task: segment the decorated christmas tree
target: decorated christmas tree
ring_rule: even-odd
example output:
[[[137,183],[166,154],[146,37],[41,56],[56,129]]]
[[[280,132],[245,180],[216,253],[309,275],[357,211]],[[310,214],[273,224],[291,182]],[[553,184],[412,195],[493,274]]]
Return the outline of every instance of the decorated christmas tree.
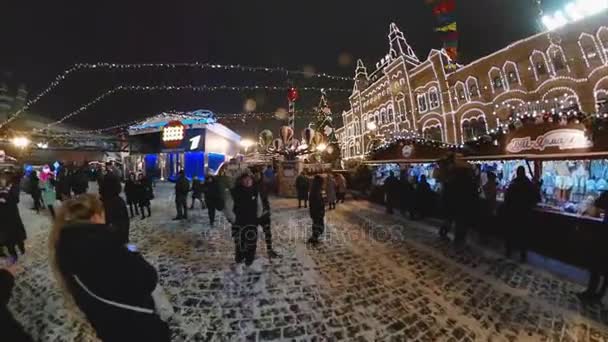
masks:
[[[327,146],[322,155],[323,162],[334,163],[340,160],[340,148],[333,124],[332,113],[326,98],[325,93],[322,94],[319,104],[315,109],[315,117],[314,122],[310,125],[314,130],[322,135],[322,142]]]

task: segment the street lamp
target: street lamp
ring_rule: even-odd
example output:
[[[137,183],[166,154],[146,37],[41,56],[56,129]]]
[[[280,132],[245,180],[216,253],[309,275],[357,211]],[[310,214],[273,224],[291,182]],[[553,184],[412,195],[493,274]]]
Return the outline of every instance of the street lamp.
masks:
[[[30,140],[26,137],[20,136],[21,137],[16,137],[11,140],[12,144],[16,147],[22,149],[26,148],[30,144]]]

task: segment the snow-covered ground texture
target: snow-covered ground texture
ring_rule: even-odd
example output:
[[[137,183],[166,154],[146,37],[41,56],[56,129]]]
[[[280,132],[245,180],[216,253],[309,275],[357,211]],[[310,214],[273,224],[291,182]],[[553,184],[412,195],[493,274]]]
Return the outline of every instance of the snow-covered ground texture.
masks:
[[[161,283],[177,313],[171,320],[174,341],[261,341],[274,340],[297,341],[608,341],[608,310],[604,305],[582,306],[573,294],[583,288],[540,270],[505,259],[496,253],[475,248],[455,249],[447,242],[437,239],[434,227],[384,214],[381,208],[366,202],[347,202],[327,214],[328,228],[322,244],[314,248],[305,244],[311,226],[307,209],[297,209],[295,199],[272,199],[274,245],[283,258],[268,260],[261,233],[258,248],[258,262],[264,266],[261,273],[247,271],[240,276],[232,270],[233,248],[229,227],[220,213],[215,227],[210,227],[206,211],[194,210],[188,221],[174,222],[175,213],[170,184],[158,184],[151,219],[133,219],[130,239],[159,272]],[[32,200],[24,196],[20,208],[28,229],[27,256],[21,261],[24,271],[19,275],[10,308],[33,336],[39,341],[95,341],[94,334],[89,327],[63,308],[62,296],[51,279],[48,266],[47,239],[50,222],[47,213],[37,215],[29,209]]]

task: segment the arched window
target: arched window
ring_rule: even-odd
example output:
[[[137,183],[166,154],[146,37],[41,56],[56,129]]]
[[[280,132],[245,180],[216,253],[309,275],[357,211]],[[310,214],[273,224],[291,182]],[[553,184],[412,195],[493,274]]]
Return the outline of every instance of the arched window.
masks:
[[[542,78],[548,76],[548,69],[547,60],[545,54],[537,50],[536,50],[531,54],[530,59],[531,67],[537,81]]]
[[[492,67],[488,73],[492,88],[493,93],[498,92],[500,92],[507,88],[504,79],[501,69],[497,67]]]
[[[547,49],[547,54],[551,62],[552,70],[554,75],[558,74],[561,71],[569,70],[566,58],[562,48],[557,45],[553,44]]]
[[[394,106],[390,105],[387,108],[387,115],[390,123],[391,122],[395,122],[395,119],[393,107]]]
[[[381,116],[379,111],[376,111],[374,114],[374,121],[378,126],[382,124],[383,123],[382,120]]]
[[[428,110],[428,106],[427,101],[426,94],[419,94],[418,96],[417,94],[418,109],[420,113],[426,112]]]
[[[608,61],[608,27],[601,27],[598,31],[597,35],[597,39],[603,52],[605,61]]]
[[[503,74],[506,75],[506,80],[509,85],[521,84],[517,64],[511,61],[507,61],[503,66]]]
[[[438,108],[440,104],[439,101],[439,95],[437,89],[438,88],[432,87],[429,91],[429,96],[430,108],[433,109]]]
[[[388,117],[387,112],[385,108],[383,108],[380,110],[380,114],[382,118],[382,122],[385,124],[389,123],[390,121]]]
[[[473,77],[469,77],[466,82],[467,87],[470,99],[479,97],[480,93],[479,92],[479,88],[477,79]]]
[[[405,97],[403,93],[399,93],[396,98],[397,103],[398,117],[400,121],[406,121],[407,116],[406,118],[407,109],[405,99]]]
[[[462,125],[463,132],[463,138],[465,142],[473,140],[487,134],[487,128],[486,123],[484,117],[480,117],[478,118],[474,118],[470,120],[464,121]]]
[[[356,118],[354,122],[354,127],[355,135],[357,135],[357,136],[361,134],[360,125],[360,123],[359,118]]]
[[[440,124],[438,124],[438,125],[426,127],[423,130],[423,137],[426,139],[437,141],[443,141],[442,128]]]
[[[456,96],[458,101],[461,102],[466,102],[468,99],[468,97],[464,84],[460,81],[456,83],[455,90]]]
[[[593,35],[586,33],[582,33],[578,41],[579,46],[581,50],[582,55],[588,68],[601,66],[604,62],[604,58],[600,51],[600,47],[596,39]]]

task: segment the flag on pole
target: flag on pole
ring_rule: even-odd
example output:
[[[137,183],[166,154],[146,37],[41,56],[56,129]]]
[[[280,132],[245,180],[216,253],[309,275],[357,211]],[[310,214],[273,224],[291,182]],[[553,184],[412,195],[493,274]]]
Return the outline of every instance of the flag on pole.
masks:
[[[458,40],[459,36],[457,28],[456,15],[455,11],[456,9],[456,0],[425,0],[427,4],[433,6],[432,11],[436,19],[436,26],[435,31],[439,33],[443,44],[443,48],[454,64],[454,66],[458,56]]]

